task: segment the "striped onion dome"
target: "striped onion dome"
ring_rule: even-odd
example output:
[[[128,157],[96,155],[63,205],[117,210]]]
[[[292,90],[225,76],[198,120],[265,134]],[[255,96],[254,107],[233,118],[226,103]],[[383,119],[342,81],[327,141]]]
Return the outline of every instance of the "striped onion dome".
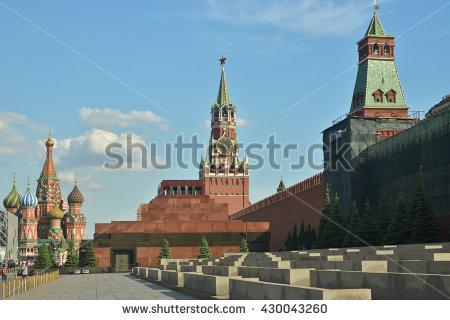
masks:
[[[64,213],[60,208],[58,203],[56,200],[55,204],[51,210],[47,214],[50,219],[62,219],[64,215]]]
[[[67,211],[68,207],[68,204],[64,197],[61,197],[61,200],[59,204],[59,208],[64,212]]]
[[[82,194],[79,190],[76,183],[75,182],[75,186],[71,193],[69,194],[68,199],[68,203],[71,204],[81,204],[84,202],[84,198]]]
[[[35,207],[38,205],[38,201],[37,197],[33,194],[32,194],[28,184],[28,187],[24,195],[20,198],[19,202],[21,207]]]
[[[15,180],[11,191],[5,198],[3,201],[3,204],[5,208],[10,209],[16,209],[20,207],[20,196],[17,190],[15,184]]]

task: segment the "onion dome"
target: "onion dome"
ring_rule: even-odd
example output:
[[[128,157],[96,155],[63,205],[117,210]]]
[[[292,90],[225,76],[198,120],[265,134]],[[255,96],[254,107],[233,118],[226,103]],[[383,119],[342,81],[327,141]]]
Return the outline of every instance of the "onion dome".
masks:
[[[64,212],[67,211],[68,207],[68,204],[66,200],[62,197],[61,196],[61,200],[59,204],[59,208]]]
[[[13,187],[11,191],[5,198],[3,201],[3,204],[5,208],[10,209],[16,209],[20,207],[20,202],[19,204],[20,196],[15,185],[15,178],[14,180]]]
[[[51,210],[47,214],[50,219],[62,219],[64,215],[64,212],[59,208],[59,204],[56,200],[55,203],[55,204]]]
[[[33,194],[32,194],[30,190],[29,184],[28,182],[28,187],[24,195],[20,198],[19,202],[21,207],[35,207],[38,205],[38,201],[37,197]]]
[[[45,143],[46,147],[52,147],[54,146],[54,142],[51,138],[51,131],[49,131],[49,137]]]
[[[69,194],[68,199],[68,203],[71,204],[82,204],[84,201],[84,197],[77,187],[77,181],[75,181],[75,186],[71,193]]]

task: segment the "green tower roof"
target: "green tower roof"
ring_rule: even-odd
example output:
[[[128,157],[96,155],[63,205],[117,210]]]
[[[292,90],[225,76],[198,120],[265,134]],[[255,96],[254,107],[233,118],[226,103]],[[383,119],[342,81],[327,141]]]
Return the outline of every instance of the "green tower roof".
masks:
[[[16,209],[20,207],[20,203],[19,202],[20,196],[16,188],[15,183],[15,178],[14,180],[13,187],[11,191],[3,201],[3,204],[6,209]]]
[[[364,37],[371,36],[386,36],[386,34],[383,28],[381,23],[378,18],[375,11],[372,19],[366,32]]]
[[[222,71],[220,83],[219,90],[216,103],[219,105],[230,104],[230,99],[227,85],[226,81],[224,68],[224,64],[222,64]]]

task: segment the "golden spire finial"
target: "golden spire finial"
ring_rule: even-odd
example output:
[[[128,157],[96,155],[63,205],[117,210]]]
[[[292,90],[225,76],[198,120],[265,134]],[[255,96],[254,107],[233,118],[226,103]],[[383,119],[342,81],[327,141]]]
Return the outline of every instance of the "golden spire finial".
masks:
[[[14,175],[13,186],[15,186],[16,180],[16,174],[14,171]]]
[[[376,11],[379,10],[379,4],[378,6],[376,0],[374,0],[373,5],[374,3],[374,13],[376,16]]]
[[[30,186],[30,177],[28,175],[28,189]]]
[[[77,175],[75,172],[75,186],[77,186]]]
[[[49,128],[49,138],[51,138],[51,128]]]

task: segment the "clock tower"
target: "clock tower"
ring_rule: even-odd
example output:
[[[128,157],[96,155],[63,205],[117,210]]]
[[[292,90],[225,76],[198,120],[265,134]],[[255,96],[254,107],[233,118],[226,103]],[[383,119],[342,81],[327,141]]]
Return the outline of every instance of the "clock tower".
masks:
[[[219,61],[221,62],[222,71],[217,99],[216,103],[211,106],[211,135],[206,158],[201,160],[199,175],[204,184],[204,194],[216,200],[217,203],[228,203],[228,213],[231,214],[249,205],[249,166],[247,156],[242,159],[239,155],[239,144],[236,131],[236,116],[237,110],[235,104],[231,103],[226,80],[224,68],[226,58],[222,57]]]

